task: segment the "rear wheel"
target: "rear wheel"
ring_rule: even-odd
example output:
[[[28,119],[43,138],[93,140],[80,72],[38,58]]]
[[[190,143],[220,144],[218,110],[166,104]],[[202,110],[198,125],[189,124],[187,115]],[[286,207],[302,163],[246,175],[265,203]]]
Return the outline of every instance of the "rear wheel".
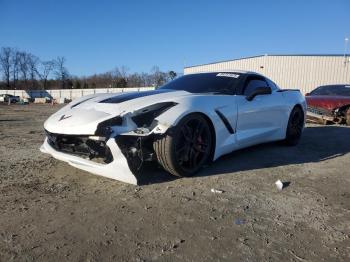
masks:
[[[209,160],[213,144],[213,140],[211,130],[208,122],[201,114],[192,114],[185,117],[173,128],[162,137],[154,142],[154,148],[158,161],[166,171],[176,176],[189,176],[195,173]]]
[[[286,135],[285,143],[292,146],[297,145],[301,137],[303,129],[304,123],[304,113],[300,107],[296,106],[292,111],[290,115],[287,128]]]

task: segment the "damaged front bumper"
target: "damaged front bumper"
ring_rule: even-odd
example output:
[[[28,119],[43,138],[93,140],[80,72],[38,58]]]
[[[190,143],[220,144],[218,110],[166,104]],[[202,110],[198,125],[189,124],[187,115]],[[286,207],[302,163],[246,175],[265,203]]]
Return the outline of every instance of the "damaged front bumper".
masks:
[[[41,152],[49,154],[55,158],[66,162],[72,166],[94,174],[117,180],[127,183],[137,185],[137,178],[130,168],[127,158],[123,154],[121,150],[118,146],[115,138],[109,138],[106,142],[106,146],[110,152],[111,156],[109,159],[108,163],[100,163],[93,161],[89,159],[85,159],[80,156],[75,155],[56,149],[53,145],[49,143],[49,139],[50,138],[46,137],[44,142],[40,149]]]
[[[314,122],[324,122],[324,123],[328,121],[331,122],[336,122],[337,120],[337,118],[331,111],[319,108],[311,107],[309,106],[307,109],[307,117],[309,121]]]
[[[339,123],[343,122],[343,120],[341,116],[339,115],[339,111],[337,110],[332,111],[321,108],[314,107],[310,106],[308,106],[306,113],[306,114],[308,121],[317,123],[321,122],[321,123],[325,124],[329,122],[334,123]]]
[[[311,120],[315,119],[325,121],[329,121],[334,122],[334,117],[325,115],[322,115],[311,112],[308,111],[307,114],[308,119]]]

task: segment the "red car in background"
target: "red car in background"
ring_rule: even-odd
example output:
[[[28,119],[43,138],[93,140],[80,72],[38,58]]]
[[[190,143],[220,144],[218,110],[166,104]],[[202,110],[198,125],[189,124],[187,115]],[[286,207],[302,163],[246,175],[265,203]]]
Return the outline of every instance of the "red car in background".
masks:
[[[318,87],[311,92],[306,95],[306,99],[308,107],[307,112],[307,120],[314,122],[321,122],[325,124],[331,123],[346,124],[350,127],[350,85],[327,85]]]

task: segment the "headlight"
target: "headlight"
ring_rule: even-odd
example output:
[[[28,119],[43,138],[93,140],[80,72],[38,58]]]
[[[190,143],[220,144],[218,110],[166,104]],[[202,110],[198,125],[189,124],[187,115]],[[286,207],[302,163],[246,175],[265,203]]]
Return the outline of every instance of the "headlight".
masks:
[[[134,116],[132,117],[131,118],[135,124],[139,127],[147,127],[151,126],[155,118],[157,117],[172,107],[178,104],[174,102],[161,102],[163,103],[158,103],[138,110],[134,112]]]
[[[105,136],[105,137],[109,136],[112,132],[112,126],[118,126],[122,125],[122,117],[118,116],[113,118],[112,118],[102,122],[98,124],[95,134],[97,136]]]

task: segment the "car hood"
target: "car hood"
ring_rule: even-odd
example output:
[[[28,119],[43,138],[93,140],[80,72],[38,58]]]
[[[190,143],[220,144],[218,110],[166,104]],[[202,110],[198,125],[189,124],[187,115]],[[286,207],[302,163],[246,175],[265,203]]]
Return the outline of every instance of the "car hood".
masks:
[[[325,109],[329,110],[333,110],[340,107],[350,104],[350,97],[346,96],[328,96],[322,95],[324,96],[306,96],[307,105],[312,107],[316,107]]]
[[[159,89],[161,90],[157,90],[138,92],[128,92],[120,94],[100,94],[85,96],[73,101],[48,118],[44,124],[44,129],[50,133],[80,135],[91,135],[95,133],[98,124],[101,122],[117,116],[126,114],[151,105],[163,102],[176,102],[181,100],[181,97],[195,95],[185,91],[165,90]]]

